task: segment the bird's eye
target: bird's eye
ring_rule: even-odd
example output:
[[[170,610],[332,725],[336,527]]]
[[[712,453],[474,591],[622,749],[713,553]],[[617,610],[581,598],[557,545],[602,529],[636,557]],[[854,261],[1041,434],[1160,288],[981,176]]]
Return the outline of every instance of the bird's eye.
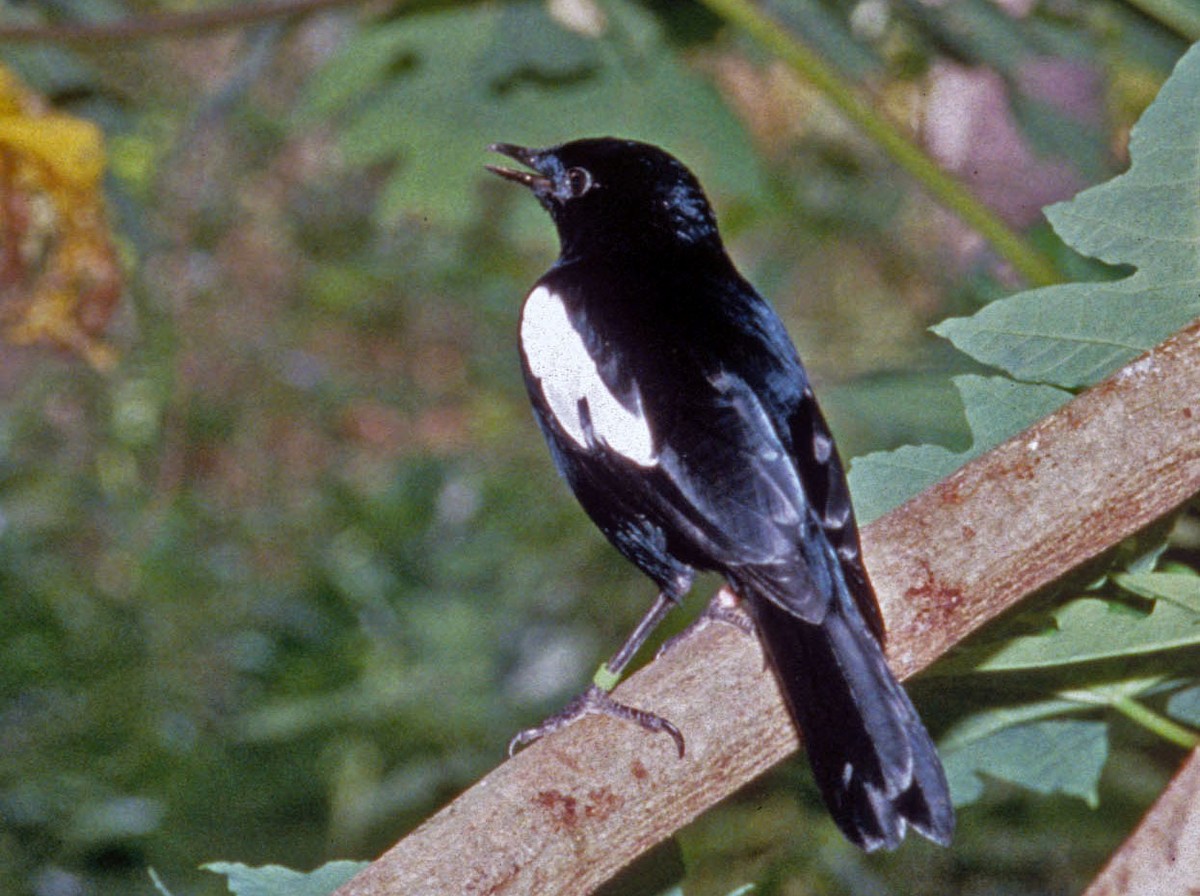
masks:
[[[572,198],[577,198],[588,192],[593,187],[594,182],[590,173],[586,169],[576,167],[568,169],[566,173],[566,182]]]

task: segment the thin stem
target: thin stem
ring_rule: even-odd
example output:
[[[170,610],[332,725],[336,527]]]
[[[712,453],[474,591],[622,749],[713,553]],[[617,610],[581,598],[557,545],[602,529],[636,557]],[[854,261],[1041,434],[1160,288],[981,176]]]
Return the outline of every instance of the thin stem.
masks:
[[[1124,694],[1115,694],[1101,686],[1090,689],[1076,689],[1063,691],[1058,695],[1065,699],[1088,705],[1112,708],[1136,723],[1166,740],[1188,750],[1193,749],[1200,745],[1200,734],[1147,707],[1143,704]]]
[[[115,21],[65,24],[0,25],[0,43],[63,43],[72,44],[117,43],[163,37],[192,35],[208,37],[215,30],[296,17],[343,5],[360,4],[363,0],[263,0],[257,3],[242,4],[226,7],[123,18]]]
[[[704,4],[728,22],[744,30],[817,88],[903,168],[923,184],[929,192],[988,240],[996,251],[1033,285],[1046,285],[1061,282],[1062,278],[1054,263],[1009,227],[961,183],[943,170],[909,137],[895,124],[862,99],[854,88],[781,25],[746,0],[701,0]]]
[[[1129,697],[1118,697],[1109,704],[1131,720],[1168,741],[1186,750],[1192,750],[1200,745],[1200,734],[1151,709]]]
[[[1126,3],[1185,38],[1192,41],[1200,40],[1200,9],[1192,2],[1180,2],[1180,0],[1126,0]]]

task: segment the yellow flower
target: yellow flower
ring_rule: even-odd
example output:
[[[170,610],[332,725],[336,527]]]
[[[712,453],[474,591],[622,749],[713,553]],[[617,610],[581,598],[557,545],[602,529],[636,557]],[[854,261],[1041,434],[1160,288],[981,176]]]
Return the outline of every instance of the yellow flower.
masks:
[[[49,344],[75,352],[101,370],[112,366],[116,356],[100,337],[116,309],[124,282],[106,220],[102,190],[105,157],[102,132],[92,123],[52,111],[42,97],[29,90],[9,71],[0,65],[0,333],[13,344]]]

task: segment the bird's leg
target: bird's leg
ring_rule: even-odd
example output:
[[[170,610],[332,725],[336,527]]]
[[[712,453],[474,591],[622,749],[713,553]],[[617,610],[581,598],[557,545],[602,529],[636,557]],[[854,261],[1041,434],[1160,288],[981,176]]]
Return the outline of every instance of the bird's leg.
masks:
[[[537,726],[519,732],[509,743],[509,755],[513,754],[518,748],[566,726],[587,715],[599,714],[632,722],[649,731],[667,733],[674,740],[680,756],[684,756],[685,746],[683,737],[676,726],[663,717],[618,702],[609,695],[620,679],[621,674],[652,632],[677,602],[677,597],[665,591],[659,593],[654,603],[616,653],[598,669],[590,686],[563,709]]]
[[[695,621],[682,631],[665,641],[657,653],[656,658],[667,653],[692,634],[714,623],[719,623],[731,625],[751,637],[755,637],[757,632],[753,621],[741,607],[741,600],[735,592],[727,586],[723,586],[713,597]]]
[[[610,691],[615,687],[628,664],[653,631],[679,600],[668,592],[660,592],[651,607],[615,654],[599,668],[592,682],[606,692]]]

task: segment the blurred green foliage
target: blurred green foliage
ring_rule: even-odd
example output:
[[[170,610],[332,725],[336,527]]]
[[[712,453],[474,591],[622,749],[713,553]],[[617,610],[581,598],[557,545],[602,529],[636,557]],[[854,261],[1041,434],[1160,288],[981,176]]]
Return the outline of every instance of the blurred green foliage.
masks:
[[[723,192],[753,199],[760,169],[749,140],[708,79],[672,50],[664,25],[636,3],[614,0],[602,6],[603,15],[610,19],[609,35],[597,40],[557,22],[547,5],[537,0],[515,0],[501,4],[465,4],[377,22],[361,30],[311,81],[299,114],[307,122],[341,112],[339,142],[349,163],[398,162],[380,196],[378,211],[383,218],[418,215],[449,225],[461,225],[478,212],[474,179],[446,175],[478,168],[480,148],[509,135],[528,146],[561,142],[563,133],[600,133],[618,127],[622,136],[650,135],[712,172],[711,184]]]
[[[2,45],[5,59],[59,108],[97,121],[109,136],[111,217],[128,261],[127,303],[110,333],[124,360],[105,376],[66,356],[0,347],[0,891],[41,896],[152,893],[151,865],[175,896],[223,892],[222,881],[197,869],[211,859],[310,868],[332,857],[371,857],[497,763],[511,734],[566,700],[641,614],[651,590],[593,531],[557,480],[526,406],[513,346],[519,299],[554,256],[552,229],[527,200],[481,173],[489,140],[536,143],[607,131],[659,142],[688,160],[711,191],[736,260],[788,319],[847,456],[919,442],[953,457],[1002,421],[964,418],[952,375],[966,376],[990,402],[1006,389],[924,329],[951,314],[969,314],[1013,288],[1007,272],[771,58],[690,2],[418,3],[148,42]],[[776,0],[764,5],[899,115],[929,115],[920,98],[947,71],[999,74],[1022,168],[968,141],[964,176],[992,196],[1021,192],[1049,162],[1069,172],[1056,194],[1026,197],[1033,208],[1122,168],[1125,136],[1186,46],[1181,36],[1117,0],[1071,8],[972,0],[943,4]],[[723,894],[754,880],[760,893],[1065,893],[1077,891],[1137,819],[1179,759],[1178,749],[1119,719],[1106,728],[1104,773],[1075,788],[1104,806],[982,778],[952,851],[913,841],[894,855],[864,857],[840,840],[801,764],[780,768],[698,821],[678,837],[687,894]],[[980,706],[1039,705],[1061,682],[1006,675],[926,677],[913,690],[933,728],[967,737]],[[3,22],[94,21],[172,11],[172,4],[63,0],[5,10]],[[1195,720],[1195,690],[1157,689],[1146,698],[1181,720]],[[1101,276],[1033,224],[1031,237],[1086,279]],[[1194,563],[1197,541],[1183,525],[1167,558]],[[965,132],[997,111],[985,105],[962,113]]]

